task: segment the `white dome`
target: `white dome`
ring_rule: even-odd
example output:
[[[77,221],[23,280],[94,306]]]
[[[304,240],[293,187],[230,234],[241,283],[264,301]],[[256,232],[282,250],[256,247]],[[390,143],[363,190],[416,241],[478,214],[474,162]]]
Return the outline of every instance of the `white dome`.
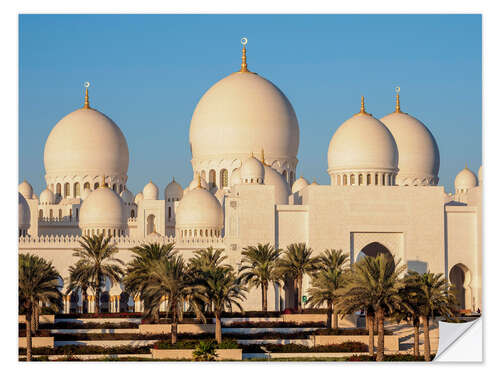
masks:
[[[46,188],[40,195],[40,204],[44,205],[55,204],[56,201],[55,196],[55,195],[50,189]]]
[[[118,126],[107,116],[96,110],[88,108],[80,108],[61,119],[51,131],[45,144],[44,161],[47,176],[85,175],[100,176],[100,175],[126,177],[129,161],[129,153],[126,139]]]
[[[179,229],[190,228],[211,229],[221,229],[223,225],[223,213],[222,208],[217,198],[208,191],[203,188],[195,188],[187,192],[180,201],[176,211],[176,228]]]
[[[205,179],[200,176],[196,175],[195,175],[193,179],[189,185],[187,189],[185,189],[183,194],[185,194],[186,190],[187,190],[188,191],[198,188],[199,183],[203,189],[208,189],[208,185]],[[199,182],[198,180],[199,177]]]
[[[31,185],[25,180],[18,186],[19,193],[20,193],[23,195],[25,199],[33,199],[33,189]]]
[[[193,160],[193,168],[199,162],[207,160],[244,160],[252,152],[260,152],[261,148],[266,150],[266,159],[290,163],[295,167],[299,141],[299,129],[297,119],[293,108],[286,96],[271,82],[254,73],[246,72],[236,72],[217,82],[205,93],[198,103],[192,117],[189,136]]]
[[[479,184],[482,185],[483,183],[483,179],[482,164],[479,168],[478,172],[478,176]]]
[[[138,204],[140,202],[144,199],[143,193],[141,192],[137,193],[134,199],[134,203]]]
[[[294,182],[292,186],[292,193],[295,193],[301,190],[307,186],[309,185],[309,181],[303,177],[302,176]]]
[[[264,178],[264,168],[262,163],[258,160],[255,157],[251,156],[244,161],[241,167],[240,172],[241,180],[245,183],[262,183]]]
[[[233,186],[241,183],[241,168],[238,168],[232,172],[230,179],[230,185]]]
[[[175,201],[182,199],[183,193],[183,189],[181,185],[174,180],[176,179],[172,179],[172,180],[166,187],[164,191],[165,200],[177,200]]]
[[[85,188],[84,188],[80,197],[82,201],[86,199],[88,197],[91,192],[91,190],[87,187]]]
[[[120,194],[120,196],[122,200],[124,203],[129,205],[133,203],[134,203],[134,196],[126,187]]]
[[[385,124],[392,134],[397,145],[398,153],[398,166],[399,170],[396,179],[396,185],[436,185],[438,181],[438,175],[440,163],[440,158],[438,146],[432,134],[426,126],[417,119],[403,112],[395,112],[385,116],[380,120]]]
[[[29,228],[30,224],[30,220],[31,218],[29,205],[24,197],[21,193],[18,193],[18,219],[19,229],[23,230],[27,230]]]
[[[150,180],[148,184],[147,183],[143,189],[143,197],[144,199],[153,200],[158,200],[159,192],[159,190],[157,186]]]
[[[313,186],[315,186],[319,185],[316,180],[312,180],[314,181],[309,185]]]
[[[273,185],[275,188],[275,204],[289,204],[288,200],[291,193],[290,187],[282,175],[270,166],[265,165],[264,168],[265,172],[264,179],[264,185]]]
[[[455,179],[455,189],[458,193],[459,192],[465,191],[477,186],[477,178],[475,174],[470,170],[466,167],[463,170],[458,173]]]
[[[112,189],[105,187],[100,187],[89,194],[89,196],[83,202],[80,209],[80,215],[79,224],[82,229],[102,229],[106,228],[117,229],[124,229],[126,222],[126,217],[122,199]]]
[[[398,169],[398,151],[396,143],[391,133],[384,124],[369,114],[363,113],[358,113],[346,121],[337,129],[330,142],[328,152],[328,172],[332,176],[336,173],[342,172],[359,171],[376,171],[393,173]]]

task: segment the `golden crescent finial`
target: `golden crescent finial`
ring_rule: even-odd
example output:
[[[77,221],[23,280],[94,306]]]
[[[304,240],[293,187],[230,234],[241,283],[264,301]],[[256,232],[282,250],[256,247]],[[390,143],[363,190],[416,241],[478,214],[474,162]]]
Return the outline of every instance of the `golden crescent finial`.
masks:
[[[401,112],[400,107],[400,98],[399,94],[400,90],[400,88],[399,86],[395,88],[396,94],[396,106],[395,111],[396,113],[400,113]]]
[[[243,45],[242,52],[242,60],[240,72],[249,72],[248,68],[247,70],[246,53],[246,45],[248,41],[245,37],[241,39],[241,44]]]
[[[88,109],[90,108],[89,103],[88,86],[89,88],[90,84],[89,82],[85,82],[84,85],[85,89],[85,93],[84,106],[83,108]]]
[[[105,175],[102,175],[102,177],[100,187],[105,187]]]

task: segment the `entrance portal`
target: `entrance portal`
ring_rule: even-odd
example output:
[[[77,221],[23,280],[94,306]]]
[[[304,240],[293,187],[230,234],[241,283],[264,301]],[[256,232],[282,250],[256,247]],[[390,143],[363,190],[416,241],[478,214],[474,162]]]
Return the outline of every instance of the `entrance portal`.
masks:
[[[451,284],[453,284],[453,292],[457,300],[458,305],[459,309],[464,310],[462,309],[470,308],[469,297],[469,293],[468,293],[470,281],[470,271],[465,265],[461,264],[456,264],[451,268],[449,276]]]

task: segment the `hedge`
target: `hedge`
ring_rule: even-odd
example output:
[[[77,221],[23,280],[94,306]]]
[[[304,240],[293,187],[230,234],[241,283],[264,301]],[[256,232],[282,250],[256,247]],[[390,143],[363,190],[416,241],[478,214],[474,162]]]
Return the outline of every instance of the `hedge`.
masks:
[[[358,342],[345,342],[345,343],[330,345],[326,345],[310,347],[305,345],[293,344],[263,344],[241,345],[244,353],[264,353],[263,346],[268,352],[275,353],[343,353],[368,352],[368,345]]]
[[[225,323],[222,327],[239,328],[294,328],[313,327],[324,328],[326,323],[318,322],[305,322],[301,323],[289,322],[233,322],[231,323]]]
[[[384,355],[384,361],[393,362],[397,362],[418,361],[425,361],[424,356],[415,357],[410,354],[394,354],[390,355]],[[367,361],[376,361],[376,355],[372,356],[366,355],[354,355],[345,359],[350,362]],[[435,355],[431,355],[431,360],[433,359]]]
[[[149,354],[151,346],[139,346],[141,347],[126,345],[112,347],[90,346],[70,345],[65,346],[60,346],[52,348],[44,347],[32,348],[32,355],[54,355],[99,354]],[[26,348],[19,348],[19,355],[26,355]]]
[[[191,340],[181,340],[174,344],[168,341],[162,341],[157,343],[152,347],[155,349],[195,349],[198,344],[199,344],[200,340],[195,340],[189,339]],[[241,346],[234,340],[228,339],[224,339],[220,344],[216,344],[216,349],[237,349]],[[213,339],[209,341],[216,342]]]
[[[356,335],[354,336],[361,335],[368,335],[369,333],[367,329],[363,328],[349,328],[345,329],[324,329],[318,330],[313,333],[316,335]],[[393,331],[384,330],[384,335],[393,335]],[[374,335],[378,334],[378,330],[374,330]]]

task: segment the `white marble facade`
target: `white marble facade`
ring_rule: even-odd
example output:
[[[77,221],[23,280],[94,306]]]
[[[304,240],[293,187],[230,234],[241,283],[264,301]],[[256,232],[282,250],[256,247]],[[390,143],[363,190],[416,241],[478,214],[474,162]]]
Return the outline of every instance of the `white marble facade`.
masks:
[[[113,237],[119,250],[119,257],[126,262],[130,259],[130,248],[145,242],[175,243],[175,247],[188,259],[195,249],[211,246],[224,249],[230,263],[238,268],[243,247],[266,242],[281,248],[296,242],[304,242],[318,253],[328,248],[343,249],[354,263],[361,256],[389,252],[413,270],[443,273],[460,287],[461,308],[473,310],[481,309],[482,281],[482,171],[478,171],[479,179],[467,167],[457,175],[454,194],[446,194],[443,187],[438,185],[439,148],[431,132],[423,123],[402,111],[398,97],[395,111],[379,120],[366,112],[363,98],[360,112],[345,121],[333,135],[327,154],[330,185],[321,185],[296,176],[299,128],[294,109],[284,94],[271,82],[247,69],[245,59],[241,69],[218,82],[205,93],[194,111],[189,132],[193,181],[184,189],[174,179],[161,194],[153,181],[149,181],[141,192],[134,194],[127,189],[129,154],[125,136],[113,121],[90,105],[87,92],[84,106],[60,120],[48,136],[44,154],[46,189],[36,196],[30,184],[24,180],[19,186],[19,252],[33,253],[51,260],[64,278],[68,277],[68,268],[74,261],[72,254],[82,234],[105,233]],[[119,285],[107,285],[110,310],[142,309],[141,301],[125,294]],[[269,289],[269,309],[276,310],[293,306],[293,299],[275,286]],[[252,290],[243,306],[248,310],[260,310],[260,290]],[[67,298],[65,309],[81,304],[79,297]]]

